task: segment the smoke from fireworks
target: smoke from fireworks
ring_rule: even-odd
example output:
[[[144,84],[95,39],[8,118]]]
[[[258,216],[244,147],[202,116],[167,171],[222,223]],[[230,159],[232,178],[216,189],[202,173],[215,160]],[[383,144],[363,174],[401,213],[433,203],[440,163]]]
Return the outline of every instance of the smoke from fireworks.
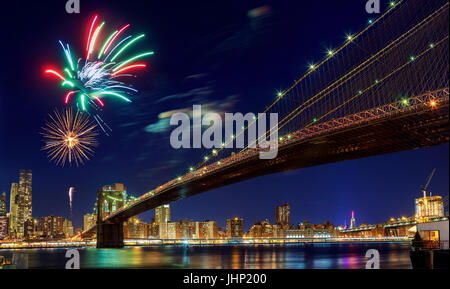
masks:
[[[64,45],[62,41],[59,41],[64,53],[66,65],[62,72],[51,68],[46,69],[45,73],[53,75],[61,80],[61,86],[68,90],[64,98],[65,104],[69,103],[72,99],[77,98],[77,105],[81,110],[86,111],[88,106],[97,110],[104,106],[103,98],[108,97],[114,97],[126,102],[131,102],[129,95],[138,91],[121,80],[126,77],[134,77],[130,72],[137,69],[146,68],[146,64],[138,61],[146,56],[153,55],[152,51],[141,53],[131,57],[125,58],[123,57],[130,48],[137,42],[145,36],[144,34],[123,37],[123,32],[128,29],[130,25],[128,24],[118,30],[113,31],[104,41],[102,45],[97,45],[100,41],[100,36],[103,32],[105,22],[97,24],[98,16],[95,16],[90,25],[88,37],[86,43],[85,59],[80,58],[75,62],[70,48],[68,44]],[[97,116],[96,121],[104,132],[103,121]]]
[[[69,190],[68,194],[69,196],[70,213],[71,217],[72,215],[72,207],[73,193],[75,190],[75,188],[74,187],[70,187]]]
[[[89,160],[89,156],[94,153],[93,149],[97,144],[96,135],[97,137],[96,124],[89,120],[88,115],[78,110],[74,113],[70,107],[61,111],[55,110],[53,115],[49,115],[50,118],[42,129],[43,140],[46,145],[42,148],[48,152],[48,157],[58,165],[64,166],[67,162],[71,165],[73,160],[77,166],[84,163],[84,161]]]

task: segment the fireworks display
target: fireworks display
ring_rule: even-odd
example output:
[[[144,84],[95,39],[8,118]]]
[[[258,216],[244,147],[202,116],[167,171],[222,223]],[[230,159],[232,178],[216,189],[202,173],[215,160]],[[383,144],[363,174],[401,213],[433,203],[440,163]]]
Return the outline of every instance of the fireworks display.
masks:
[[[81,110],[86,111],[90,107],[98,109],[104,106],[103,98],[108,97],[114,97],[126,102],[132,102],[128,96],[138,91],[124,82],[123,78],[135,76],[131,72],[135,70],[144,68],[148,65],[139,61],[145,57],[153,54],[152,51],[142,53],[129,57],[124,57],[129,49],[146,35],[142,34],[133,36],[125,36],[123,32],[131,26],[128,24],[119,29],[114,31],[100,44],[100,39],[104,31],[105,22],[99,23],[98,16],[95,16],[90,25],[85,48],[85,59],[80,58],[75,62],[70,46],[59,41],[64,53],[66,65],[64,69],[60,71],[50,68],[45,69],[45,73],[52,75],[61,80],[61,86],[68,90],[63,99],[66,104],[75,99],[77,100],[77,105]],[[100,121],[96,118],[97,122],[104,131]]]
[[[50,119],[47,121],[42,133],[45,146],[42,148],[48,152],[48,157],[58,165],[64,166],[67,163],[71,164],[75,162],[77,166],[84,163],[94,152],[93,148],[98,145],[96,138],[97,134],[96,129],[97,125],[90,120],[87,114],[77,110],[74,114],[73,109],[69,108],[62,111],[55,110],[54,115],[49,115]]]

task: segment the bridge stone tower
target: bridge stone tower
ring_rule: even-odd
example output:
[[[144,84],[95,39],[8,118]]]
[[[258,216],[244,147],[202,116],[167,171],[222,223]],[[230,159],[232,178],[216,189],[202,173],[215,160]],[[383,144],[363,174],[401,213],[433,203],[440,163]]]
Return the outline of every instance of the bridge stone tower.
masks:
[[[97,202],[96,206],[97,212],[97,248],[121,248],[124,246],[123,239],[123,221],[119,220],[115,220],[104,222],[103,218],[114,212],[119,208],[126,204],[126,190],[123,184],[116,184],[113,186],[104,186],[101,190],[97,192]]]

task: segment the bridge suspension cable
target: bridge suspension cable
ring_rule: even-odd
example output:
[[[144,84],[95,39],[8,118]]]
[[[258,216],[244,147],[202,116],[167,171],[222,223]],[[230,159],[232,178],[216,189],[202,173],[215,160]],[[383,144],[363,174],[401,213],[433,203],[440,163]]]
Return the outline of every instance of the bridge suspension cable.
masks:
[[[364,69],[369,67],[372,63],[376,61],[391,50],[399,45],[420,29],[433,20],[433,17],[439,16],[441,12],[448,8],[448,2],[418,24],[396,39],[387,46],[365,61],[345,75],[306,101],[295,109],[279,122],[276,132],[271,127],[269,130],[269,137],[286,125],[290,121],[296,118],[301,113],[321,99],[328,95],[332,91],[338,88]],[[347,101],[328,112],[322,117],[314,119],[308,126],[315,123],[351,101]],[[253,146],[257,141],[259,142],[262,137],[268,137],[263,135],[240,151],[241,152]],[[369,89],[374,87],[387,78],[384,78],[369,86]],[[438,43],[427,49],[424,53],[437,46],[442,43],[442,39]],[[366,90],[360,90],[355,96],[361,96]],[[329,91],[325,94],[318,98],[321,94],[333,87],[335,88]],[[414,60],[418,60],[421,55],[416,56]],[[406,64],[412,63],[412,61],[408,61]],[[349,100],[352,100],[357,97],[353,97]],[[339,82],[344,79],[346,81]],[[391,76],[392,74],[387,75]]]
[[[354,35],[343,44],[331,54],[324,58],[319,64],[315,65],[314,69],[310,69],[298,79],[287,89],[280,93],[275,101],[267,107],[263,112],[264,114],[268,111],[273,107],[286,95],[291,91],[302,81],[306,78],[312,73],[330,60],[334,57],[340,52],[354,41],[360,37],[371,28],[374,26],[391,12],[405,0],[401,0],[397,2],[393,2],[392,1],[393,5],[389,5],[387,11],[380,16],[376,19],[372,21],[362,30],[358,33]],[[209,156],[212,158],[219,155],[218,154],[226,148],[226,146],[234,141],[233,137],[229,141],[224,143],[221,147]],[[235,137],[237,137],[246,131],[251,126],[257,122],[259,118],[259,114],[255,119],[242,129],[241,131],[237,133]],[[209,157],[195,166],[195,170],[201,167],[211,159]]]

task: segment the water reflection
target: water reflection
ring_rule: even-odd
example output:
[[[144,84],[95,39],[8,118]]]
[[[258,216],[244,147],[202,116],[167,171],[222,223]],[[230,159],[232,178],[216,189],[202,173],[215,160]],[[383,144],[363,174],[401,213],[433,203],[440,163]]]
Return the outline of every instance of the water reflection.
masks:
[[[380,265],[381,269],[398,268],[411,268],[409,256],[409,244],[405,243],[310,243],[308,244],[283,244],[225,245],[208,245],[204,246],[192,245],[170,245],[164,246],[130,247],[119,249],[106,249],[86,248],[80,249],[81,268],[197,268],[268,269],[280,269],[284,268],[293,269],[324,269],[331,268],[354,269],[364,269],[366,261],[365,252],[369,249],[377,249],[380,253]],[[27,257],[27,267],[32,268],[63,268],[66,261],[65,254],[66,249],[27,249],[25,250],[0,250],[0,254],[9,258],[14,254],[19,254]]]

